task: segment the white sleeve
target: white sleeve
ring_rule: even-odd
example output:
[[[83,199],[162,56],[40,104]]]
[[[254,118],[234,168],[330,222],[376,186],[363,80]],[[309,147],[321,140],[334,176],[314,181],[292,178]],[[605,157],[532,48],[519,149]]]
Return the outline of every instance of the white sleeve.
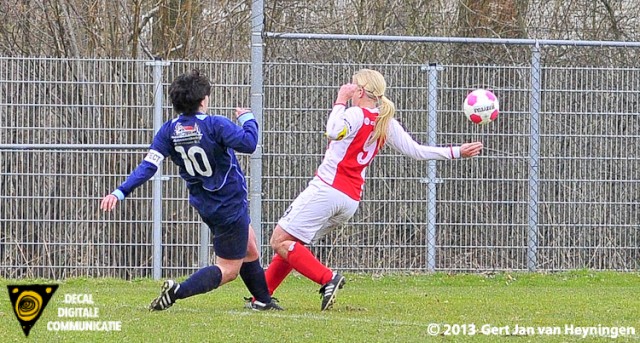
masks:
[[[357,107],[350,107],[348,110],[344,105],[338,104],[333,106],[333,108],[327,121],[325,135],[332,140],[340,140],[350,135],[351,133],[356,131],[361,126],[363,115],[362,110]]]
[[[392,148],[405,155],[418,160],[443,160],[460,158],[460,147],[453,146],[447,147],[438,147],[421,145],[414,140],[410,136],[399,123],[396,119],[392,119],[389,125],[387,133],[387,142]]]

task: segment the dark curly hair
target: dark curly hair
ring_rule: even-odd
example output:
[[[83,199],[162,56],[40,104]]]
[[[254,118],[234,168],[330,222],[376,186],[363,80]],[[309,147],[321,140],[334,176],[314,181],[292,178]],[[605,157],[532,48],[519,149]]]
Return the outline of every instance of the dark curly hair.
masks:
[[[188,73],[186,73],[179,76],[172,82],[169,88],[169,96],[174,110],[179,113],[189,115],[197,113],[201,102],[206,96],[210,95],[211,87],[208,77],[201,76],[199,70],[195,69]]]

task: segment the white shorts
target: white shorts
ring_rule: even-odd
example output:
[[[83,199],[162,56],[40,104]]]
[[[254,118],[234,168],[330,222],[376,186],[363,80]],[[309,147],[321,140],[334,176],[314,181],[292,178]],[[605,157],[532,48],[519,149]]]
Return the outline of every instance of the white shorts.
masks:
[[[286,232],[295,237],[306,244],[312,244],[316,242],[333,229],[343,224],[351,218],[358,208],[359,202],[349,197],[345,194],[328,185],[315,176],[309,183],[306,189],[294,200],[278,223]]]

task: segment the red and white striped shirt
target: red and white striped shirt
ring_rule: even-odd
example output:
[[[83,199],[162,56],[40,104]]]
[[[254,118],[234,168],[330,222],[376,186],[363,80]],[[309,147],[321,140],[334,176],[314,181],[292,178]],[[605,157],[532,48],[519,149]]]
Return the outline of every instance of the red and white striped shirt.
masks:
[[[352,107],[346,109],[344,105],[338,104],[334,106],[327,122],[326,134],[330,141],[323,160],[316,172],[316,176],[324,182],[358,201],[361,199],[361,195],[365,180],[366,169],[385,142],[378,141],[367,144],[374,131],[376,120],[379,114],[379,109]],[[397,121],[393,118],[388,125],[386,142],[396,150],[405,155],[418,160],[434,159],[439,160],[451,159],[460,157],[460,147],[434,147],[421,145],[413,140]]]

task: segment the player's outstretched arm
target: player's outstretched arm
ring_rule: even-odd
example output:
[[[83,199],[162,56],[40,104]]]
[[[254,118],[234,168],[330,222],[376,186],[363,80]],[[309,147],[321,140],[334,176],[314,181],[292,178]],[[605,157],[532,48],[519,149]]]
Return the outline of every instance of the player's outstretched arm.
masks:
[[[442,147],[422,145],[415,141],[404,129],[397,120],[393,119],[389,124],[387,139],[388,144],[393,148],[406,156],[419,160],[442,160],[474,157],[479,154],[483,146],[481,142],[466,143],[460,146],[454,146]]]
[[[460,146],[460,154],[462,158],[467,158],[474,157],[480,154],[480,153],[483,148],[483,143],[481,142],[474,142],[470,143],[465,143]]]
[[[106,195],[102,200],[100,206],[103,211],[112,211],[115,207],[118,201],[122,200],[135,189],[147,181],[153,176],[164,159],[164,156],[159,152],[151,148],[144,160],[138,165],[121,185],[110,194]]]

